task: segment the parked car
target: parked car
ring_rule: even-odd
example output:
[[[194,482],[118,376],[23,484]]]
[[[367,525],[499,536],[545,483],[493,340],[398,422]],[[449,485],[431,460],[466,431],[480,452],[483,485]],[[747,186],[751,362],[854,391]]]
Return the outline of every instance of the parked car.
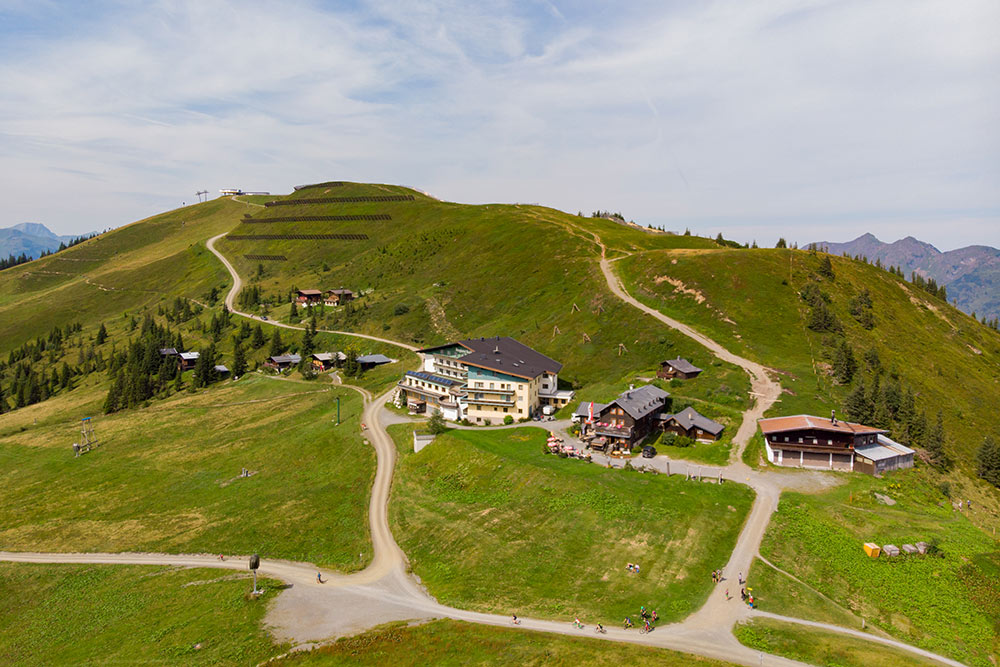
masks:
[[[643,447],[642,452],[642,458],[654,458],[657,454],[657,450],[652,446],[648,445]]]
[[[261,320],[266,321],[268,320],[268,317],[263,315],[260,318]]]

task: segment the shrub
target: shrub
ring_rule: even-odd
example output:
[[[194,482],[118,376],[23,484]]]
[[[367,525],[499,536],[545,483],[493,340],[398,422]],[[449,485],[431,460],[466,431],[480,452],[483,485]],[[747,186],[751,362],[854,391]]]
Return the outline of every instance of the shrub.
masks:
[[[503,421],[504,425],[510,425],[514,423],[514,419],[512,415],[506,415]]]
[[[694,440],[684,435],[680,435],[675,438],[673,445],[677,447],[688,447],[694,444]]]
[[[938,486],[939,489],[944,496],[950,499],[951,497],[951,487],[949,481],[942,481]]]
[[[447,426],[440,410],[435,409],[432,414],[428,422],[428,428],[429,432],[435,435],[443,433],[447,430]]]
[[[403,315],[409,312],[409,307],[405,304],[397,304],[393,311],[394,315],[399,316]]]
[[[665,431],[660,438],[660,444],[664,446],[673,446],[677,439],[677,434],[672,431]]]

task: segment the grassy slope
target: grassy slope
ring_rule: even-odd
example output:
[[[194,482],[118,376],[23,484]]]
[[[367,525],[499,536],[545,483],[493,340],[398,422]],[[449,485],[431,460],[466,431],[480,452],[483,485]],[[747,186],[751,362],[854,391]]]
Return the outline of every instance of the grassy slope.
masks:
[[[781,371],[786,393],[772,411],[776,414],[814,413],[824,415],[840,405],[849,388],[835,385],[822,365],[830,360],[821,335],[805,328],[808,309],[797,293],[808,281],[815,280],[819,257],[804,251],[760,249],[699,252],[656,252],[637,255],[617,263],[617,268],[637,297],[707,333],[725,346]],[[918,394],[918,403],[931,417],[942,409],[952,452],[968,466],[985,433],[1000,434],[993,416],[1000,407],[1000,335],[948,305],[927,296],[888,273],[854,260],[832,257],[836,281],[821,280],[821,288],[833,297],[832,308],[845,327],[847,338],[859,359],[864,351],[874,346],[886,368],[895,369]],[[862,329],[847,311],[847,300],[867,286],[871,293],[877,325],[871,332]],[[678,291],[660,275],[676,279],[705,298],[703,303]]]
[[[909,652],[828,631],[809,629],[799,625],[766,619],[759,619],[737,626],[735,633],[740,642],[751,648],[812,664],[834,667],[895,667],[902,664],[920,667],[940,666],[940,662],[919,657]]]
[[[711,589],[710,571],[725,564],[750,505],[753,494],[744,486],[689,483],[681,478],[630,473],[542,454],[545,431],[535,428],[494,431],[450,431],[418,454],[413,454],[408,435],[412,426],[392,427],[402,454],[390,506],[391,527],[415,570],[433,594],[446,604],[499,613],[515,613],[570,620],[577,615],[589,622],[619,623],[627,615],[635,616],[641,604],[658,611],[663,620],[679,620],[701,605]],[[628,561],[641,564],[639,576],[625,571]]]
[[[266,592],[258,601],[248,597],[249,584],[245,577],[238,581],[216,570],[129,566],[39,565],[0,563],[0,586],[5,592],[0,598],[0,663],[26,665],[72,664],[77,665],[138,664],[239,665],[256,664],[285,650],[273,644],[260,624],[272,592]],[[262,585],[269,589],[274,582],[264,581]]]
[[[205,239],[233,228],[244,206],[227,199],[218,199],[206,203],[175,210],[117,229],[49,257],[0,272],[0,354],[28,339],[48,332],[52,327],[78,321],[88,326],[144,305],[153,304],[166,297],[183,296],[199,298],[212,287],[227,284],[229,274],[204,246]]]
[[[819,495],[784,494],[762,544],[761,553],[775,564],[882,629],[906,641],[971,664],[987,665],[991,654],[996,659],[999,646],[995,599],[1000,596],[996,565],[987,554],[998,552],[998,543],[978,529],[964,515],[954,511],[923,470],[914,469],[880,480],[865,476],[852,476],[847,484]],[[938,540],[945,557],[912,557],[869,559],[862,551],[862,543],[899,544]],[[780,613],[809,614],[808,606],[784,606],[780,599],[769,602],[766,587],[760,592],[763,608]],[[898,501],[894,506],[879,504],[872,494],[877,491]]]
[[[693,665],[712,667],[729,664],[672,651],[591,639],[572,638],[542,633],[468,624],[447,620],[440,620],[414,627],[392,626],[376,630],[354,637],[342,639],[333,644],[305,653],[297,653],[277,663],[291,667],[346,665],[558,665],[660,665],[668,667]]]
[[[597,251],[591,236],[577,227],[598,230],[615,247],[626,249],[715,246],[704,238],[648,234],[606,221],[586,219],[542,207],[495,204],[476,206],[440,202],[398,186],[348,184],[342,187],[300,190],[290,198],[414,193],[415,201],[407,202],[282,206],[253,210],[254,219],[303,215],[342,215],[388,213],[393,219],[387,222],[290,222],[239,225],[232,234],[365,233],[369,241],[269,241],[221,240],[218,246],[246,277],[256,275],[259,262],[242,259],[246,253],[286,255],[288,262],[266,262],[259,284],[269,295],[281,295],[281,304],[271,314],[284,318],[288,309],[285,296],[292,287],[325,289],[335,287],[373,291],[358,302],[359,311],[353,316],[327,308],[323,314],[326,328],[349,328],[423,345],[469,336],[511,335],[565,364],[562,378],[578,383],[617,382],[631,372],[650,369],[667,356],[688,355],[707,363],[699,348],[616,301],[608,291],[596,263]],[[617,356],[618,343],[625,343],[629,353]],[[410,309],[404,314],[394,314],[401,303]]]
[[[0,420],[0,486],[0,545],[17,550],[147,551],[248,553],[258,551],[269,556],[311,561],[347,570],[358,568],[358,553],[372,554],[367,527],[367,499],[374,472],[374,453],[361,442],[359,424],[361,401],[355,392],[328,386],[286,382],[251,376],[193,395],[182,393],[144,409],[98,418],[97,429],[104,446],[75,459],[69,445],[79,438],[78,420],[104,398],[101,388],[83,388],[59,398],[5,415]],[[337,428],[331,425],[335,396],[341,396],[343,424]],[[259,472],[248,479],[235,479],[243,467]]]

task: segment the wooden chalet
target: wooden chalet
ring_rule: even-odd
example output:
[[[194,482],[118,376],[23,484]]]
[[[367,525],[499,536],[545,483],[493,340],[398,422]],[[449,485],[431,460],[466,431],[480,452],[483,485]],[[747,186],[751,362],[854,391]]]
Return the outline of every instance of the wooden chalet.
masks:
[[[298,365],[301,360],[301,356],[297,354],[283,354],[269,357],[263,364],[264,367],[276,370],[283,371]]]
[[[341,288],[339,289],[335,289],[327,290],[324,300],[324,304],[328,306],[338,306],[353,300],[355,299],[355,295],[351,290]]]
[[[723,425],[700,414],[693,407],[688,407],[678,413],[670,415],[666,414],[661,415],[661,423],[663,430],[673,432],[701,442],[710,442],[718,440],[724,429]]]
[[[357,357],[357,361],[364,372],[376,366],[395,362],[394,360],[382,354],[370,354]]]
[[[304,290],[297,290],[296,302],[302,305],[312,305],[321,303],[323,300],[323,294],[320,290],[310,289]]]
[[[325,352],[323,353],[315,353],[311,355],[311,367],[317,372],[324,372],[342,366],[347,356],[342,352]]]
[[[179,369],[183,372],[194,368],[200,356],[200,352],[180,352],[178,355],[178,363]]]
[[[593,424],[584,422],[583,427],[587,434],[595,437],[591,447],[601,448],[604,443],[614,449],[630,449],[648,435],[656,430],[660,422],[660,415],[669,404],[669,393],[650,384],[637,388],[629,389],[607,404],[594,404]],[[585,415],[589,410],[589,403],[582,403],[577,412],[583,409]]]
[[[678,358],[661,362],[657,377],[664,379],[680,378],[681,379],[691,379],[697,377],[703,370],[695,366],[685,359]]]
[[[777,465],[847,471],[859,471],[874,475],[886,470],[912,466],[913,451],[889,439],[885,430],[837,419],[834,413],[830,418],[802,415],[772,418],[759,420],[758,424],[764,436],[766,453],[769,461]]]
[[[215,365],[214,370],[218,377],[223,378],[230,376],[230,370],[224,365]]]

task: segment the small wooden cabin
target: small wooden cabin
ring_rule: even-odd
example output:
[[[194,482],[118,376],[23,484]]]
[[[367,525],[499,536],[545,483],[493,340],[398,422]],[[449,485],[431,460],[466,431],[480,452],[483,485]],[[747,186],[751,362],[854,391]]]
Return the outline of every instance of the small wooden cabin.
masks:
[[[320,303],[324,299],[321,290],[309,289],[297,291],[296,301],[302,305],[312,305]]]
[[[324,303],[329,306],[337,306],[348,302],[354,300],[355,295],[351,290],[342,288],[338,289],[331,289],[326,292]]]
[[[703,370],[695,366],[685,359],[678,358],[661,362],[657,377],[664,379],[680,378],[681,379],[691,379],[697,377]]]

